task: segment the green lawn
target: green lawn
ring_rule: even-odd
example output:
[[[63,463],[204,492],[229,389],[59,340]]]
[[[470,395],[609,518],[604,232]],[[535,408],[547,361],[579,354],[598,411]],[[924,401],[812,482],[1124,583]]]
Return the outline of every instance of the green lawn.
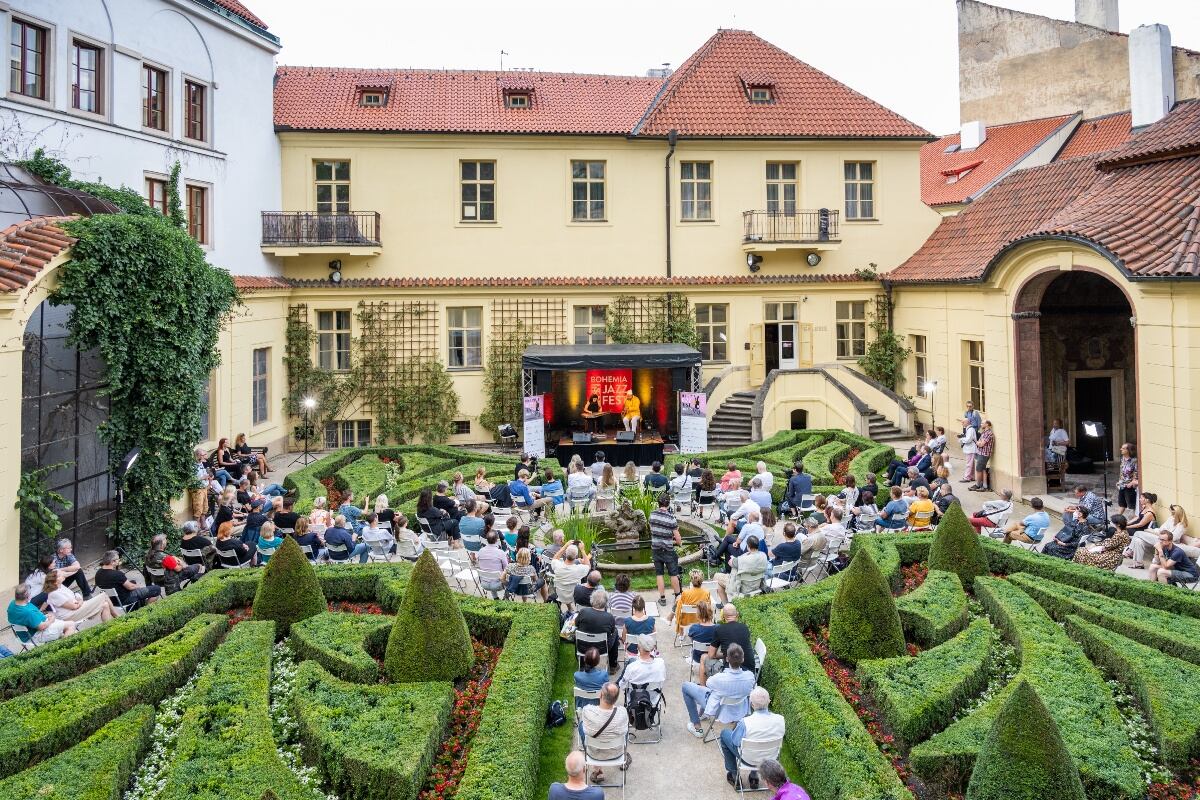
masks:
[[[536,798],[547,797],[551,783],[562,778],[564,761],[572,746],[575,723],[573,691],[573,675],[577,665],[574,644],[564,642],[559,645],[556,671],[551,695],[553,699],[562,700],[566,708],[567,722],[557,728],[547,729],[541,741],[538,776],[538,789],[532,796]]]

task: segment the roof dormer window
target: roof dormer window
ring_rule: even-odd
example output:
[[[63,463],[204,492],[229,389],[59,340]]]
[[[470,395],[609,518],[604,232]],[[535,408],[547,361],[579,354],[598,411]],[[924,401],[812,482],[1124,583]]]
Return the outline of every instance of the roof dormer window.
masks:
[[[364,107],[381,107],[386,105],[386,94],[378,91],[363,91],[360,96],[360,105]]]
[[[530,107],[530,97],[529,93],[523,92],[505,92],[505,103],[508,108],[522,109]]]
[[[753,86],[749,88],[749,94],[750,102],[756,104],[769,104],[774,102],[774,95],[771,87],[767,86]]]
[[[739,74],[739,78],[747,98],[752,104],[773,104],[777,99],[775,90],[776,82],[773,76],[763,71],[747,71]]]

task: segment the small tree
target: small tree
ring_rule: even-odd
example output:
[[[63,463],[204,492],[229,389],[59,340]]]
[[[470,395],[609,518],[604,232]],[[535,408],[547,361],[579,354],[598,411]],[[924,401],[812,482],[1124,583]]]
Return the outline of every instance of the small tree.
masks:
[[[864,547],[859,549],[841,578],[832,603],[829,631],[830,647],[835,656],[851,665],[861,660],[902,656],[906,651],[902,626],[890,587],[869,550]]]
[[[987,558],[979,542],[979,537],[969,522],[959,503],[955,501],[948,509],[939,522],[929,554],[928,565],[929,570],[942,570],[957,573],[965,589],[971,589],[976,576],[989,574],[989,567]]]
[[[903,366],[912,353],[911,349],[904,346],[902,340],[889,326],[889,315],[890,301],[882,295],[877,300],[868,324],[872,334],[867,344],[865,353],[857,362],[867,375],[890,389],[895,389],[903,376]]]
[[[453,681],[466,676],[474,661],[472,643],[465,619],[431,551],[426,550],[420,557],[413,569],[386,646],[384,661],[384,669],[390,680],[396,682]]]
[[[1045,797],[1060,800],[1084,800],[1085,795],[1076,765],[1062,740],[1059,729],[1036,692],[1024,678],[1018,678],[1016,685],[993,724],[976,759],[966,794],[966,800],[1040,800]]]
[[[287,635],[292,625],[304,619],[324,612],[327,608],[326,600],[314,569],[294,539],[289,535],[271,557],[260,581],[252,606],[253,616],[256,620],[270,620],[276,622],[276,635],[280,640]]]

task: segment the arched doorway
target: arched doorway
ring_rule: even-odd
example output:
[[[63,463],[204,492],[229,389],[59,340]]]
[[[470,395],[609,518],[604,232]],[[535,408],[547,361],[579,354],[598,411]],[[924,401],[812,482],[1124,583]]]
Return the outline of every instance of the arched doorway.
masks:
[[[1045,491],[1044,440],[1052,420],[1061,417],[1081,464],[1088,459],[1096,464],[1093,478],[1078,477],[1080,481],[1101,483],[1102,461],[1114,462],[1121,442],[1137,440],[1136,340],[1131,303],[1123,288],[1098,271],[1078,270],[1045,272],[1034,277],[1019,291],[1013,314],[1015,324],[1019,438],[1021,445],[1021,473],[1026,491]],[[1107,433],[1101,438],[1087,436],[1084,422],[1103,422]],[[1109,491],[1114,489],[1113,468],[1109,467]]]
[[[94,560],[106,547],[105,532],[111,517],[113,490],[109,473],[108,447],[100,440],[98,428],[108,417],[106,366],[98,351],[79,352],[68,340],[67,322],[71,309],[43,301],[33,313],[25,329],[22,377],[21,467],[23,471],[64,463],[45,478],[48,486],[73,504],[69,510],[56,509],[64,526],[59,536],[72,539],[80,562]],[[39,556],[52,550],[54,545],[22,525],[20,563],[21,575],[34,565]]]

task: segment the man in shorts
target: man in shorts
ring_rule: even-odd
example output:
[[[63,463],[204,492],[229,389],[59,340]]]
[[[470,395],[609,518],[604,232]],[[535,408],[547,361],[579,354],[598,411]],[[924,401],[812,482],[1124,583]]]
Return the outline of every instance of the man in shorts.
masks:
[[[671,497],[664,493],[658,500],[658,509],[651,513],[649,520],[651,538],[652,560],[656,576],[660,604],[665,602],[664,572],[669,575],[675,599],[679,597],[681,568],[679,564],[677,546],[681,544],[678,519],[670,512]]]

